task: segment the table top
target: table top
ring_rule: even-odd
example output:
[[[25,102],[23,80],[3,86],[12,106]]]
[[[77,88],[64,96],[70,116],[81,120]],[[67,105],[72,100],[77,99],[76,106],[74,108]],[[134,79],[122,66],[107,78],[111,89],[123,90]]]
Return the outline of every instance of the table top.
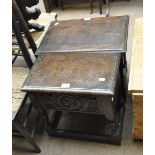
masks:
[[[129,17],[127,16],[117,16],[115,17],[103,17],[87,19],[77,19],[60,21],[56,22],[52,22],[41,44],[36,53],[39,54],[39,53],[58,52],[84,52],[82,51],[89,52],[102,52],[107,51],[126,52],[127,45],[128,25],[129,21]]]
[[[68,93],[89,94],[99,94],[114,95],[115,92],[116,80],[119,69],[120,59],[120,53],[109,54],[97,53],[99,54],[89,53],[75,53],[54,53],[52,54],[48,53],[40,54],[30,72],[22,88],[22,91],[31,92],[62,93]]]
[[[134,36],[133,39],[133,47],[132,52],[131,65],[130,69],[129,84],[128,89],[129,93],[143,93],[143,18],[137,18],[135,22]]]

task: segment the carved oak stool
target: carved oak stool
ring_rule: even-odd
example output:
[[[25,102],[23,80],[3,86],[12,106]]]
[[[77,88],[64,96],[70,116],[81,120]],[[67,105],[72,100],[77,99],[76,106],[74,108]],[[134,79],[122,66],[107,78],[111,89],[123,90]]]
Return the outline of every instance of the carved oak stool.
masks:
[[[51,135],[89,140],[98,141],[116,144],[121,144],[121,139],[124,113],[125,111],[125,99],[122,92],[122,86],[119,65],[120,67],[121,54],[116,52],[111,54],[79,53],[48,53],[40,54],[35,64],[29,74],[22,89],[22,91],[28,92],[29,97],[38,102],[33,102],[38,109],[42,109],[45,117],[44,117],[47,124],[48,134]],[[79,121],[77,118],[81,115],[88,117],[97,117],[96,121],[98,121],[104,117],[105,123],[105,127],[99,129],[102,131],[103,130],[102,134],[97,133],[93,132],[89,134],[87,130],[86,131],[78,132],[71,129],[69,130],[64,130],[59,128],[59,124],[64,117],[62,116],[66,113],[72,113],[75,115],[75,119]],[[50,109],[54,110],[52,117],[47,116],[47,112]],[[100,124],[104,124],[104,122],[100,121]],[[108,125],[108,130],[105,129]],[[108,133],[103,131],[108,131]],[[73,120],[73,122],[77,122]],[[74,124],[72,127],[74,128]]]

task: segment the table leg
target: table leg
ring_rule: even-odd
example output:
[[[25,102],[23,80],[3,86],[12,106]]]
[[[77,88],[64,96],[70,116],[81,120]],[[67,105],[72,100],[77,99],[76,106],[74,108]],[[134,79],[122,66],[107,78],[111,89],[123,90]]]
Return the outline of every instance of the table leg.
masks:
[[[63,0],[60,0],[61,9],[64,10]]]
[[[126,70],[125,72],[126,68],[124,66],[126,61],[124,56],[124,52],[122,55],[121,53],[121,59],[120,68],[120,72],[121,84],[123,95],[123,96],[126,102]]]
[[[51,7],[50,9],[49,0],[43,0],[43,1],[45,8],[46,12],[48,12],[49,14]]]
[[[56,109],[53,113],[50,123],[51,123],[51,127],[52,129],[56,129],[60,120],[62,113],[61,111],[56,111]]]
[[[102,0],[99,0],[99,6],[100,14],[102,14]]]
[[[31,103],[32,103],[34,107],[37,112],[41,112],[39,113],[42,114],[44,120],[47,126],[46,128],[48,133],[48,129],[52,128],[51,127],[51,126],[47,112],[42,104],[39,99],[38,95],[34,93],[28,93],[29,99],[30,97]]]
[[[109,1],[111,0],[106,0],[106,17],[109,17],[110,6],[110,2]]]
[[[90,4],[91,12],[90,14],[94,13],[93,12],[93,0],[90,0]]]

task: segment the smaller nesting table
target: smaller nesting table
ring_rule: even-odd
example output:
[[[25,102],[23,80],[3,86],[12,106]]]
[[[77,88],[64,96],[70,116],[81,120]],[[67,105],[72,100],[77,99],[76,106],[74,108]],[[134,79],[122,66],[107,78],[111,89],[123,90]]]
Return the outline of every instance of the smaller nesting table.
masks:
[[[66,20],[56,22],[52,22],[40,46],[37,51],[37,54],[43,53],[64,52],[96,52],[105,52],[103,51],[109,52],[114,51],[118,52],[119,51],[125,53],[127,49],[127,42],[128,30],[129,16],[116,16],[114,17],[104,17],[94,18]]]
[[[36,108],[44,113],[45,119],[47,123],[47,130],[49,135],[53,135],[58,136],[98,141],[116,144],[120,144],[121,142],[122,129],[125,107],[125,101],[122,90],[123,90],[120,73],[120,66],[121,54],[115,52],[110,54],[96,53],[48,53],[40,54],[36,62],[30,72],[23,86],[22,91],[28,92],[29,97],[33,100],[38,101],[33,103]],[[81,115],[85,117],[84,118],[88,117],[88,120],[85,120],[86,123],[93,120],[89,117],[95,117],[94,123],[90,125],[90,128],[84,131],[74,131],[75,124],[79,121],[81,125],[77,126],[79,127],[82,126],[83,122],[77,118]],[[60,128],[61,121],[66,113],[69,114],[74,114],[73,124],[69,130],[67,130]],[[94,131],[89,131],[94,125],[98,120],[103,120],[98,123],[102,126],[95,126],[96,130]],[[47,115],[47,110],[51,109],[54,111],[51,117]],[[98,132],[101,131],[101,134]]]

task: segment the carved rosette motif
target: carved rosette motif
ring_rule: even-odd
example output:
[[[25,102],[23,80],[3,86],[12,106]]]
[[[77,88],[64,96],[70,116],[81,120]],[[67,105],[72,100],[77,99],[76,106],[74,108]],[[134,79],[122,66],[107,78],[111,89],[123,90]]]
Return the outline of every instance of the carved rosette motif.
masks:
[[[82,95],[76,95],[52,94],[39,94],[40,99],[43,104],[48,108],[60,110],[64,110],[80,112],[93,113],[100,113],[99,105],[98,104],[96,100],[96,97],[92,96]]]
[[[79,109],[81,105],[79,100],[74,97],[70,95],[62,95],[57,97],[57,101],[59,104],[60,105],[66,109],[73,110]]]

